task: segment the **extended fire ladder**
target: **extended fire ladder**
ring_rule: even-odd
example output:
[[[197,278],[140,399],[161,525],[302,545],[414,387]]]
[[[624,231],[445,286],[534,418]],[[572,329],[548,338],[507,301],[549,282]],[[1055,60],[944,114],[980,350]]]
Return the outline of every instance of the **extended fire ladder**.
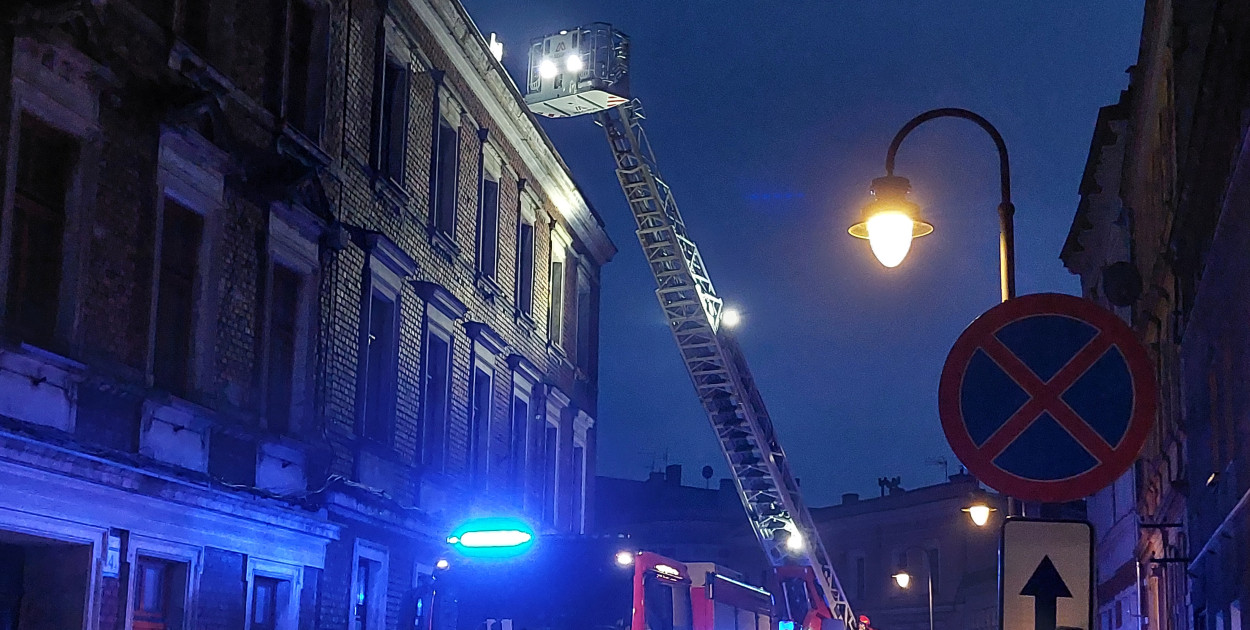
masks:
[[[834,618],[850,628],[859,627],[809,513],[744,356],[732,335],[721,327],[722,301],[716,294],[696,244],[691,240],[669,187],[661,177],[642,123],[644,116],[639,102],[634,100],[596,114],[612,148],[618,178],[637,224],[637,235],[657,284],[657,295],[696,391],[721,444],[752,527],[770,562],[776,567],[794,564],[810,566]]]
[[[755,535],[782,581],[785,609],[806,602],[804,616],[828,614],[836,624],[850,630],[860,630],[864,625],[854,616],[800,492],[747,363],[732,335],[721,327],[722,307],[695,242],[691,239],[669,188],[662,178],[642,124],[644,118],[640,103],[628,96],[630,39],[609,24],[598,23],[538,38],[531,42],[525,98],[534,113],[557,118],[594,114],[605,131],[613,153],[618,179],[637,224],[637,235],[657,284],[657,296],[700,400],[717,435]],[[795,568],[804,573],[802,593],[791,592]]]

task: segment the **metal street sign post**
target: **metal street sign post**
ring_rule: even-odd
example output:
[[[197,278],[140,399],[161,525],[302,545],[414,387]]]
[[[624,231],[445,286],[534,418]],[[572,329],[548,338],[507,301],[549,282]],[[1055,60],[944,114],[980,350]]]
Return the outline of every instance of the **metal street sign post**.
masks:
[[[1063,294],[1033,294],[1010,300],[992,308],[968,326],[955,343],[944,366],[939,387],[939,414],[948,443],[963,464],[983,483],[1010,496],[1027,500],[1057,503],[1088,497],[1111,483],[1133,464],[1153,423],[1157,397],[1152,362],[1131,329],[1114,314],[1085,299]]]
[[[1010,518],[1004,522],[1001,535],[999,583],[1000,607],[1000,630],[1092,630],[1093,596],[1093,532],[1089,523],[1076,521],[1058,521]]]

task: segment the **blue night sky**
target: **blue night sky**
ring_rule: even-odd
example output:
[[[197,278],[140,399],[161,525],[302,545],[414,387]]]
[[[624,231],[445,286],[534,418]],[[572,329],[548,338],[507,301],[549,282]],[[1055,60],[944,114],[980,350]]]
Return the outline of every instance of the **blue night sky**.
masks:
[[[848,236],[872,178],[882,175],[886,148],[896,130],[913,115],[935,107],[964,107],[982,114],[1002,132],[1011,155],[1016,221],[1019,293],[1078,291],[1078,284],[1057,259],[1078,200],[1077,191],[1098,107],[1116,101],[1138,49],[1143,0],[983,1],[577,0],[462,0],[482,32],[497,32],[508,48],[504,63],[515,77],[524,77],[526,43],[534,37],[593,21],[610,21],[633,39],[632,91],[645,105],[648,132],[663,170],[722,297],[745,314],[739,335],[809,505],[834,504],[842,492],[877,493],[877,477],[900,475],[906,488],[941,482],[943,469],[925,461],[945,456],[957,470],[937,419],[937,381],[948,349],[968,322],[998,301],[997,157],[989,137],[966,120],[930,121],[908,137],[898,155],[897,174],[908,177],[935,233],[918,240],[900,268],[884,269],[864,243]],[[728,471],[663,320],[601,128],[584,118],[543,122],[621,251],[603,271],[598,473],[639,479],[666,462],[684,464],[686,484],[699,484],[699,468],[711,463],[720,478]]]

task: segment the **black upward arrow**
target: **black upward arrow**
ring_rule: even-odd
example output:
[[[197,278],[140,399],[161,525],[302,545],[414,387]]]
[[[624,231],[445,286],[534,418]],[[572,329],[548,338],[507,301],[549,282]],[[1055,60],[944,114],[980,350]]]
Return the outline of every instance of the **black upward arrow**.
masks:
[[[1035,630],[1056,630],[1056,619],[1057,599],[1061,597],[1071,599],[1072,595],[1053,563],[1047,555],[1042,560],[1022,589],[1019,595],[1035,598]]]

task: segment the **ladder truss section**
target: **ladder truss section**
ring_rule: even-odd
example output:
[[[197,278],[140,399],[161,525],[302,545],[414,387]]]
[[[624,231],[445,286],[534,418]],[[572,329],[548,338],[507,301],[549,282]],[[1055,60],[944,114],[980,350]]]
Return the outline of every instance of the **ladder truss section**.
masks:
[[[812,567],[827,605],[836,619],[852,629],[859,628],[810,515],[802,499],[759,392],[740,349],[730,334],[719,329],[722,308],[695,242],[691,240],[668,185],[664,183],[642,125],[643,115],[639,102],[635,100],[597,114],[613,151],[618,179],[637,223],[637,236],[657,283],[656,293],[693,384],[725,454],[752,527],[773,566],[798,564]],[[787,544],[797,534],[799,545]]]

